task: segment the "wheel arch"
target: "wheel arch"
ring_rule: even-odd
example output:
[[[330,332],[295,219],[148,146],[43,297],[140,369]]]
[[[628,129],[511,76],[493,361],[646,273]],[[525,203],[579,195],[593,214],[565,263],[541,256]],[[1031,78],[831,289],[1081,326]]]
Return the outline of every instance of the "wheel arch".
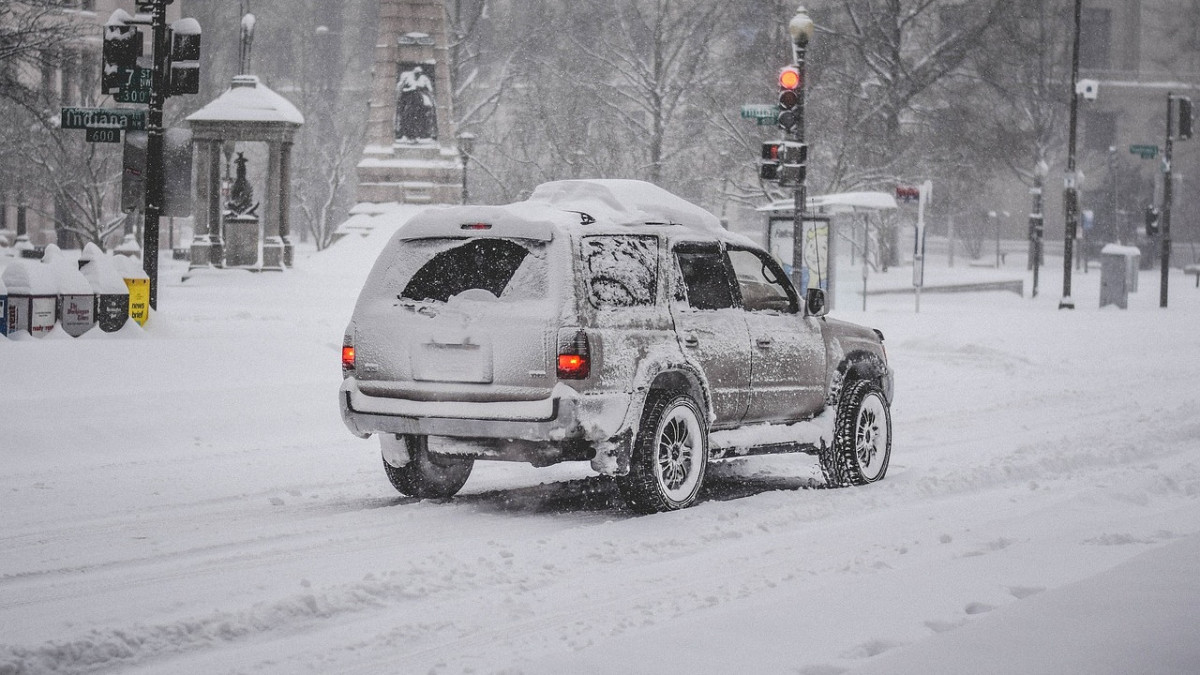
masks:
[[[860,348],[844,356],[830,376],[828,404],[836,404],[843,388],[847,382],[858,380],[874,381],[879,386],[890,406],[892,395],[891,372],[886,362],[880,354]]]

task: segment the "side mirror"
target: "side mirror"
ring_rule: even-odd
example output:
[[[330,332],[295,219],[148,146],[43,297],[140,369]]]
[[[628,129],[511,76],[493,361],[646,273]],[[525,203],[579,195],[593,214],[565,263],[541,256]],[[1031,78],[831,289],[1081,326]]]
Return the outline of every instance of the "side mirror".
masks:
[[[822,288],[808,288],[806,296],[806,313],[811,316],[821,317],[826,315],[828,311],[825,292]]]

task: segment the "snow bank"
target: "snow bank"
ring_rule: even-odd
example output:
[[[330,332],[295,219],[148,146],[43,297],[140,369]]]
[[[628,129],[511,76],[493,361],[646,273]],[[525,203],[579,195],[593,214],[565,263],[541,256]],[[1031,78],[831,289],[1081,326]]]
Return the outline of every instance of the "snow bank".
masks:
[[[2,277],[10,295],[34,295],[43,296],[56,295],[58,291],[55,274],[50,268],[38,262],[21,259],[12,261],[5,270]]]

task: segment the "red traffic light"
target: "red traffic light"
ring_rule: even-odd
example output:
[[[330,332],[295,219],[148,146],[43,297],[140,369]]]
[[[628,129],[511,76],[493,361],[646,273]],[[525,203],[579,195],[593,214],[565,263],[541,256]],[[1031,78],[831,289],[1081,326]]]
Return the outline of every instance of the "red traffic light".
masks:
[[[780,70],[778,81],[780,88],[786,90],[795,90],[801,87],[803,83],[800,71],[796,66],[788,66]]]

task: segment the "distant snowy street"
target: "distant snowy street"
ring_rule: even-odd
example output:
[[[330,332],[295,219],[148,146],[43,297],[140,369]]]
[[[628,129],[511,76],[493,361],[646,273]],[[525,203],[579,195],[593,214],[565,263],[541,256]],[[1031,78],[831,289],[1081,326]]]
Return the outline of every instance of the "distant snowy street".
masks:
[[[1158,271],[1145,271],[1128,310],[1098,309],[1099,271],[1075,274],[1075,311],[1059,311],[1061,259],[1049,259],[1038,298],[1030,300],[1024,262],[1008,260],[1008,278],[1026,278],[1026,298],[1010,293],[922,295],[919,315],[908,295],[873,296],[861,312],[856,267],[846,263],[835,316],[881,328],[896,377],[895,440],[887,479],[865,488],[825,490],[815,460],[805,455],[753,458],[714,465],[701,503],[685,511],[637,518],[624,509],[612,481],[593,476],[587,464],[547,467],[480,462],[459,497],[442,503],[401,498],[383,476],[377,441],[353,438],[338,417],[339,349],[355,297],[387,233],[345,240],[324,253],[298,252],[296,269],[283,273],[208,272],[181,283],[182,264],[164,260],[159,315],[120,334],[0,341],[0,674],[103,672],[160,673],[802,673],[1194,673],[1200,646],[1200,289],[1175,270],[1169,310],[1158,308]],[[982,272],[933,258],[926,279],[932,285]],[[907,285],[911,267],[870,277],[872,288]]]

